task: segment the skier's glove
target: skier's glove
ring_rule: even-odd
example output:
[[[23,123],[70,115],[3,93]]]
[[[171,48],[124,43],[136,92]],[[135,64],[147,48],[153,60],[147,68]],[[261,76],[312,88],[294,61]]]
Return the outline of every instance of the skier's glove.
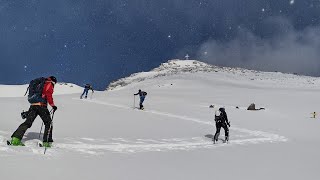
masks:
[[[58,109],[57,106],[54,106],[52,107],[54,112]]]

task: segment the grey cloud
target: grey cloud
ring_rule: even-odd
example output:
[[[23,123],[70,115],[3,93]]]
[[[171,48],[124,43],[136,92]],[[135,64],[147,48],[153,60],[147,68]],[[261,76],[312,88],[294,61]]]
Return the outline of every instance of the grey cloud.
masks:
[[[202,45],[198,52],[198,57],[203,60],[209,63],[219,65],[235,67],[240,67],[268,71],[277,71],[295,73],[310,75],[319,75],[319,71],[320,63],[319,59],[320,53],[320,26],[314,27],[308,27],[302,30],[295,30],[289,21],[283,18],[273,17],[264,22],[266,37],[261,37],[246,29],[240,29],[238,32],[238,36],[232,40],[227,42],[219,42],[215,40],[210,40]],[[266,36],[270,31],[270,37]]]

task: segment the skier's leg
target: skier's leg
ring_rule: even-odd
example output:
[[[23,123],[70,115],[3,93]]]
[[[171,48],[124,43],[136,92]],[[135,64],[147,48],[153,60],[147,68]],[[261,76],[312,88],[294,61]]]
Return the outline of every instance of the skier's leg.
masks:
[[[89,89],[86,89],[85,92],[85,98],[87,98]]]
[[[39,107],[39,115],[43,121],[45,125],[45,130],[43,136],[43,142],[53,142],[52,135],[52,130],[53,128],[51,122],[52,124],[52,121],[49,110],[48,111],[47,107],[41,107],[43,106]]]
[[[225,124],[224,123],[222,127],[224,128],[225,134],[225,141],[228,141],[229,139],[229,130],[227,125]]]
[[[34,121],[38,114],[37,111],[36,107],[38,106],[30,106],[28,115],[25,122],[22,123],[12,135],[11,137],[13,138],[13,137],[17,138],[21,140],[23,137],[28,128],[30,128],[32,125]]]
[[[82,99],[84,94],[85,94],[85,89],[80,97]]]
[[[143,103],[145,98],[146,97],[142,96],[140,98],[140,109],[143,109],[144,105],[143,107]]]
[[[220,132],[221,127],[220,123],[216,123],[216,132],[214,136],[214,141],[218,141],[218,139]]]

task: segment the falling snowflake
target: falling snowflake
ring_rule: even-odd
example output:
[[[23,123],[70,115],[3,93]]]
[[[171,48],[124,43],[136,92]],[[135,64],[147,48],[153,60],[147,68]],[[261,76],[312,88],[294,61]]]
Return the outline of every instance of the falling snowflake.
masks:
[[[293,5],[295,2],[295,0],[290,0],[290,5]]]
[[[262,11],[263,12],[266,10],[263,8]]]

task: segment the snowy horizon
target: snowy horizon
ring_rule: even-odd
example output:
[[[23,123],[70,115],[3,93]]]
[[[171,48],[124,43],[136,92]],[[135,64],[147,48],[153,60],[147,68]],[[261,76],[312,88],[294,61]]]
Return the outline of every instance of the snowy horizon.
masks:
[[[0,123],[0,178],[10,180],[21,179],[46,179],[50,180],[63,179],[134,179],[139,180],[162,179],[186,180],[201,179],[222,179],[226,180],[243,179],[255,180],[284,179],[297,180],[304,179],[316,179],[320,175],[316,169],[318,163],[317,152],[319,148],[320,136],[318,129],[320,122],[317,109],[319,105],[320,78],[271,72],[261,72],[234,68],[212,67],[198,61],[178,61],[172,60],[149,72],[139,73],[118,81],[122,86],[116,86],[114,90],[97,92],[88,95],[88,99],[80,99],[82,87],[57,86],[55,90],[61,94],[54,94],[55,104],[59,107],[54,117],[54,128],[53,133],[54,147],[47,150],[44,156],[44,149],[37,146],[42,121],[38,117],[22,139],[26,147],[7,147],[6,142],[14,131],[23,121],[20,116],[20,112],[27,109],[29,105],[25,97],[20,96],[21,86],[12,87],[17,94],[6,97],[1,96],[0,108],[6,110],[2,112],[3,119]],[[213,144],[211,137],[215,132],[214,113],[218,107],[225,107],[229,119],[231,123],[229,143]],[[137,109],[138,101],[133,95],[139,89],[148,92],[143,111]],[[245,110],[251,103],[255,103],[257,108],[262,107],[266,110],[252,111]],[[4,87],[0,86],[0,94],[6,94]],[[222,129],[219,137],[224,138],[224,133]],[[312,118],[313,111],[317,113],[316,118]],[[216,108],[208,108],[212,104]]]
[[[320,43],[320,1],[314,0],[240,0],[217,1],[201,0],[188,1],[174,0],[151,0],[147,1],[133,0],[113,0],[103,1],[99,0],[81,1],[77,2],[61,0],[49,1],[28,0],[24,1],[0,1],[1,24],[0,36],[0,84],[27,84],[29,80],[39,76],[56,76],[59,82],[71,82],[79,85],[88,83],[100,90],[104,90],[109,83],[120,78],[126,77],[135,72],[148,71],[169,59],[181,59],[187,55],[192,59],[198,59],[214,65],[247,68],[266,71],[276,71],[296,73],[305,75],[320,76],[319,68],[320,64],[318,60]]]

